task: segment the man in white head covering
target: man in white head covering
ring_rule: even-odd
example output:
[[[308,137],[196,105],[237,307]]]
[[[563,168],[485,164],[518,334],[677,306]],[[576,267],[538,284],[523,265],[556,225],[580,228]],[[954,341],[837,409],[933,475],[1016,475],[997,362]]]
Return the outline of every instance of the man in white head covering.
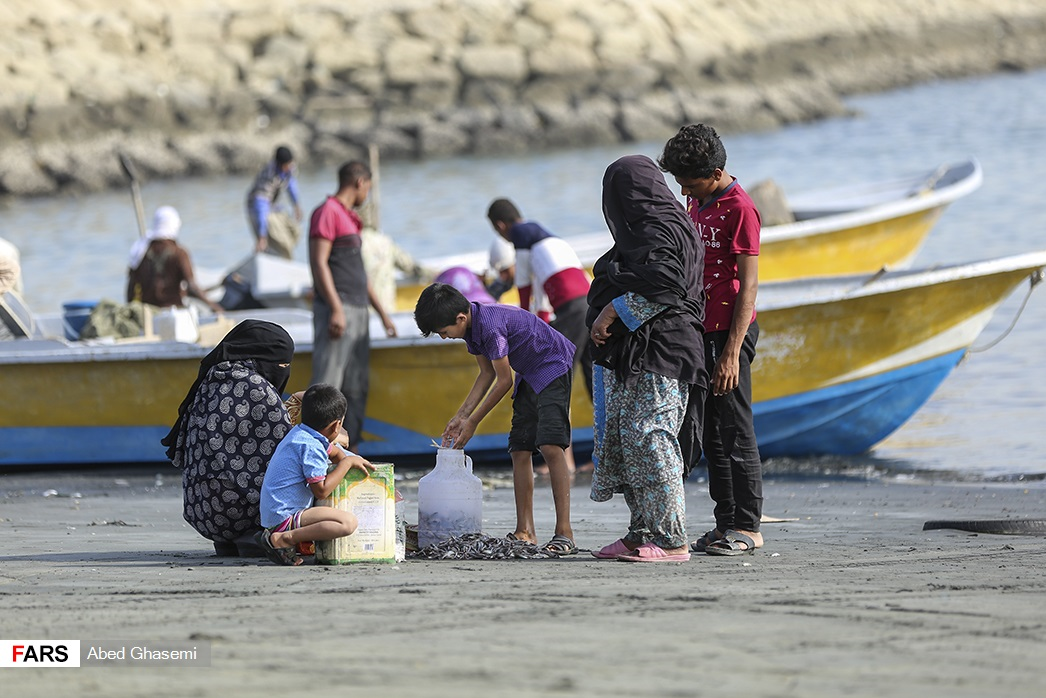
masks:
[[[177,210],[170,206],[161,206],[155,211],[152,224],[146,232],[144,237],[140,237],[132,246],[130,252],[128,266],[131,271],[137,269],[149,249],[151,241],[165,239],[172,240],[176,239],[181,226],[181,220]]]
[[[20,266],[20,254],[16,246],[0,237],[0,294],[10,291],[22,292],[22,280]]]
[[[161,206],[155,211],[151,225],[145,236],[132,246],[129,258],[127,301],[138,301],[159,307],[184,307],[186,296],[196,297],[217,313],[223,311],[219,305],[209,300],[196,283],[189,254],[176,240],[181,226],[181,218],[172,206]]]

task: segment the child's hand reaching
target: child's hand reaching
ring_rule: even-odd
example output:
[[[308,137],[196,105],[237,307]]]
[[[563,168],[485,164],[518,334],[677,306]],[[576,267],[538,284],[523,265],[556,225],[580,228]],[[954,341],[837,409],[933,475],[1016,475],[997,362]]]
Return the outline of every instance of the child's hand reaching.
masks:
[[[333,447],[330,452],[330,458],[337,466],[346,465],[347,467],[346,472],[354,468],[361,469],[366,475],[374,470],[374,466],[368,461],[360,456],[354,454],[348,453],[339,445]]]
[[[450,447],[462,449],[475,433],[476,427],[470,419],[458,416],[455,416],[447,425],[442,436],[442,447]]]
[[[369,475],[374,470],[374,466],[368,461],[360,456],[354,455],[352,456],[347,456],[345,461],[348,465],[348,470],[352,470],[354,467]]]
[[[328,455],[335,465],[334,469],[329,470],[326,477],[322,482],[309,482],[309,487],[316,499],[324,499],[331,494],[353,468],[360,469],[368,478],[374,467],[370,462],[358,455],[347,453],[336,444]]]
[[[442,435],[441,447],[446,448],[452,448],[460,431],[464,419],[460,416],[456,416],[447,423]]]

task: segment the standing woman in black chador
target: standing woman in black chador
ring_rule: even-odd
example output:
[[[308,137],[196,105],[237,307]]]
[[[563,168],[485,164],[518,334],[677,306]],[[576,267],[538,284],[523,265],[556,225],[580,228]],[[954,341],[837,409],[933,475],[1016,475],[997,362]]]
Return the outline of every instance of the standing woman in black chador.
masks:
[[[184,518],[201,535],[214,542],[216,553],[222,555],[238,555],[237,541],[243,546],[254,546],[251,537],[261,528],[259,518],[259,498],[265,470],[277,445],[292,427],[282,395],[289,379],[294,349],[293,341],[285,329],[273,323],[257,320],[246,320],[235,326],[201,362],[198,376],[180,406],[177,421],[162,442],[173,465],[183,470]]]
[[[689,560],[683,483],[699,442],[699,428],[707,381],[702,342],[704,299],[702,288],[703,251],[691,220],[669,189],[659,168],[646,156],[626,156],[609,165],[603,180],[603,212],[615,245],[596,262],[589,297],[588,323],[593,344],[595,432],[592,500],[604,501],[621,492],[632,515],[627,534],[592,555],[638,562]]]

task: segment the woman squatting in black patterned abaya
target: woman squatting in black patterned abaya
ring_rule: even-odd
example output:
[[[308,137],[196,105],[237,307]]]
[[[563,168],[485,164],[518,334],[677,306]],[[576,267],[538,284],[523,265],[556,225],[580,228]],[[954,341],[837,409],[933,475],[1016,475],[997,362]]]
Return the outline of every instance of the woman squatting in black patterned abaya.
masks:
[[[281,395],[289,381],[294,342],[284,328],[272,323],[258,320],[245,320],[234,327],[202,361],[197,378],[179,408],[177,421],[162,442],[173,465],[183,470],[184,519],[203,536],[214,542],[218,555],[237,555],[236,540],[246,543],[259,528],[259,498],[265,470],[277,445],[292,427]]]

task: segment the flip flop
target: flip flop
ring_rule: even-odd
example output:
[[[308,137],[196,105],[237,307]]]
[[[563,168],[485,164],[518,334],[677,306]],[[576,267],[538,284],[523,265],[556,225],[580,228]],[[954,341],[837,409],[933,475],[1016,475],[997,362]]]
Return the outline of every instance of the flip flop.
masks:
[[[721,539],[721,535],[717,535],[717,529],[712,529],[702,534],[702,536],[689,545],[692,552],[705,552],[708,545]]]
[[[564,536],[556,534],[549,542],[542,546],[541,550],[553,553],[559,556],[566,556],[573,555],[578,553],[578,548],[572,540]]]
[[[302,558],[297,555],[294,549],[290,547],[282,548],[275,548],[271,541],[271,533],[264,529],[256,534],[256,539],[258,544],[263,550],[268,559],[278,565],[285,566],[296,566],[302,564]]]
[[[628,555],[634,553],[625,544],[622,539],[620,539],[596,551],[591,552],[592,556],[598,559],[615,559],[620,555]]]
[[[629,553],[617,556],[618,560],[630,562],[685,562],[690,560],[691,556],[689,552],[674,554],[669,554],[663,549],[652,543],[644,543]]]
[[[727,530],[722,538],[706,546],[705,553],[709,555],[724,556],[735,556],[753,554],[756,548],[754,541],[751,537],[733,530]]]

